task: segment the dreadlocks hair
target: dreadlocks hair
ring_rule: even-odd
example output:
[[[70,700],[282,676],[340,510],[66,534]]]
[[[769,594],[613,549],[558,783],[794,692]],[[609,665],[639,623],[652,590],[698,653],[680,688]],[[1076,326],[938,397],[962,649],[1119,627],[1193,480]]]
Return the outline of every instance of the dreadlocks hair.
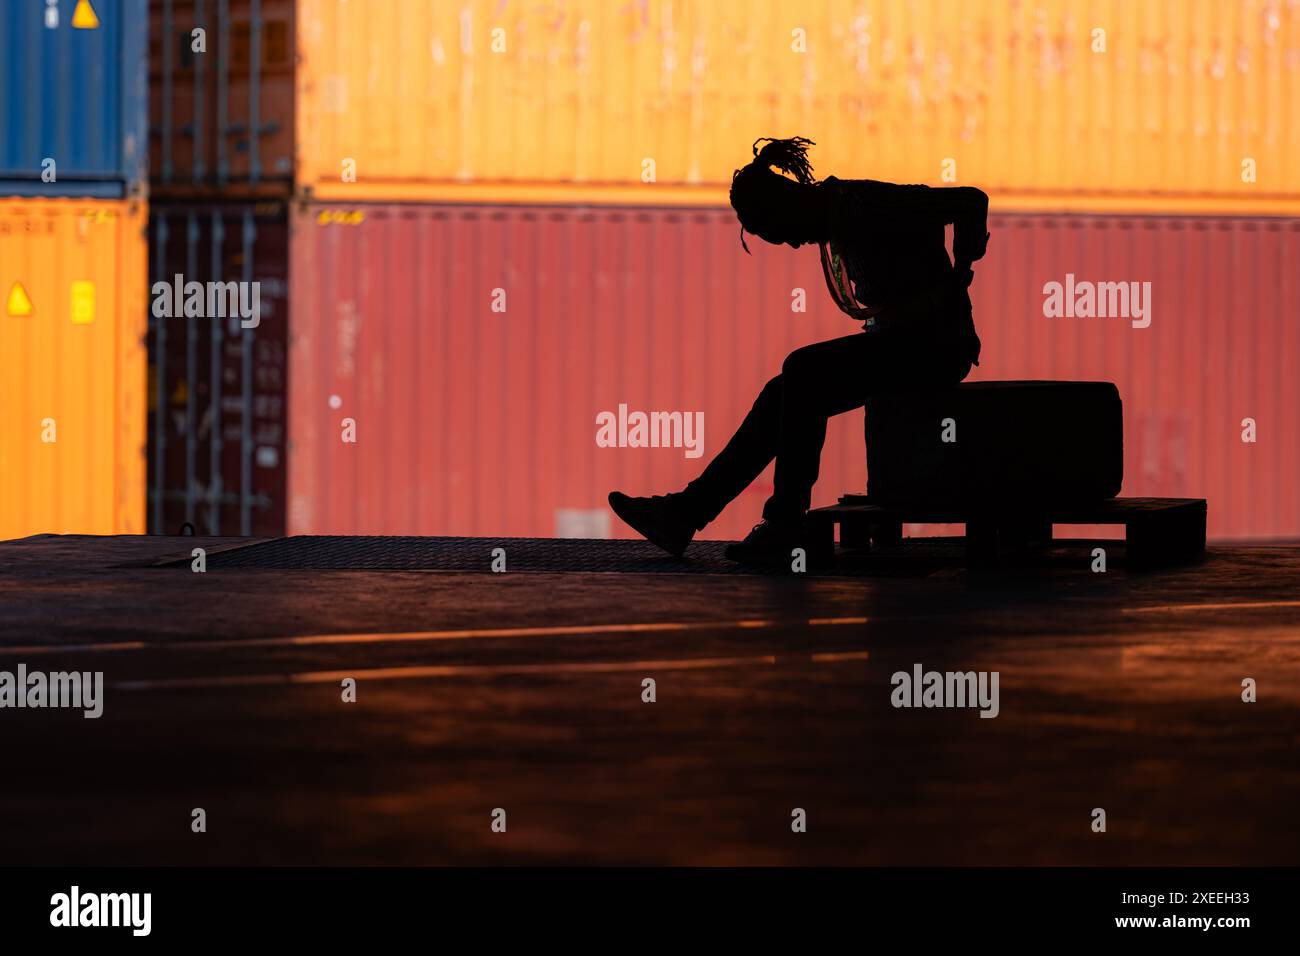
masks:
[[[791,175],[801,184],[811,184],[816,182],[811,165],[807,158],[807,148],[816,144],[809,139],[802,137],[795,137],[787,139],[761,138],[756,140],[752,147],[756,164],[773,166]],[[760,150],[758,143],[767,143]]]
[[[801,184],[810,185],[817,182],[807,155],[807,148],[816,144],[808,138],[795,136],[791,138],[760,137],[751,145],[754,159],[744,167],[734,171],[731,185],[730,198],[734,209],[736,203],[738,188],[743,192],[755,187],[760,187],[764,177],[774,175],[773,168],[785,173]],[[742,223],[740,236],[743,249],[750,254],[744,237],[745,229]]]

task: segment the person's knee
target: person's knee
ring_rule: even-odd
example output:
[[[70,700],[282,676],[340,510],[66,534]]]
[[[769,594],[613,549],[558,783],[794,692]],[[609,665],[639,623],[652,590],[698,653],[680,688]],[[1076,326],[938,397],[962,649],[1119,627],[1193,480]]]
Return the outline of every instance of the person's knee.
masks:
[[[753,404],[753,408],[766,414],[779,412],[783,398],[784,390],[782,376],[777,375],[766,383],[760,391]]]
[[[787,383],[806,383],[815,377],[817,365],[816,351],[813,347],[805,346],[791,352],[785,359],[782,366],[782,376]]]

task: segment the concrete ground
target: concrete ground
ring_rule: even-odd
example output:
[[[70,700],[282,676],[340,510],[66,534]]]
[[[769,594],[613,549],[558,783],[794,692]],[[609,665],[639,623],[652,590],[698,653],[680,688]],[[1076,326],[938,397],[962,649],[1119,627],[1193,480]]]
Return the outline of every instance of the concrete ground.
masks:
[[[55,710],[0,710],[0,859],[13,864],[318,864],[671,863],[692,864],[1297,864],[1300,860],[1300,547],[1213,548],[1201,565],[1148,573],[1090,572],[1086,547],[1020,566],[973,572],[945,562],[900,563],[857,576],[680,574],[656,572],[338,570],[223,567],[218,550],[251,542],[208,538],[44,536],[0,544],[0,669],[103,671],[106,688],[102,718]],[[893,708],[891,674],[927,669],[1000,672],[1000,716],[982,720],[975,710]],[[204,574],[154,563],[206,547],[212,564]],[[1241,701],[1243,678],[1257,681],[1258,702]],[[191,832],[193,809],[206,811],[206,833]],[[806,811],[807,833],[791,832],[794,809]],[[346,677],[358,681],[355,703],[341,700]],[[1106,810],[1106,832],[1092,832],[1095,807]],[[656,702],[642,702],[644,678],[656,681]],[[505,810],[506,832],[492,832],[493,809]]]

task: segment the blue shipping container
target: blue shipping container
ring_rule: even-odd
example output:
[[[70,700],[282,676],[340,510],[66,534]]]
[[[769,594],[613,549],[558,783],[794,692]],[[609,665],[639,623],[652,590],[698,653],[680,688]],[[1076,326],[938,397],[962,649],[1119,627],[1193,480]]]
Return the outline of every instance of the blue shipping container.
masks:
[[[0,4],[0,196],[81,196],[121,198],[140,194],[146,181],[147,142],[147,0],[3,0]],[[53,159],[54,182],[43,181],[42,172],[49,168]]]

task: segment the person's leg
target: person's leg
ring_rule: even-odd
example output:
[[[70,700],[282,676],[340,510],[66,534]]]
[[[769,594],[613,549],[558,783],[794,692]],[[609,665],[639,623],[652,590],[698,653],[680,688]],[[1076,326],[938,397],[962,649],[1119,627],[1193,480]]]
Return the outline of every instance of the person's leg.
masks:
[[[675,556],[682,556],[696,532],[708,524],[759,475],[775,455],[780,424],[782,384],[779,374],[761,390],[753,406],[729,442],[710,462],[701,475],[680,492],[646,498],[631,497],[616,491],[609,494],[609,505],[618,517],[649,540]]]
[[[776,455],[781,443],[783,420],[787,414],[785,376],[782,372],[767,383],[733,436],[696,479],[680,492],[649,498],[633,498],[616,491],[609,495],[610,506],[619,517],[649,540],[675,555],[683,554],[694,533],[710,523],[759,476]],[[795,369],[801,380],[813,362],[805,353],[820,347],[814,346],[787,357],[786,365]],[[825,433],[825,418],[821,422],[821,437],[814,439],[812,474],[815,481],[817,465],[816,461]],[[793,427],[806,427],[801,416],[797,416]],[[816,421],[807,426],[816,429]],[[822,346],[835,346],[833,341]]]
[[[820,461],[829,417],[863,406],[876,379],[889,376],[885,353],[890,350],[873,335],[861,333],[797,349],[786,358],[782,372],[782,398],[777,435],[774,492],[764,506],[763,516],[766,521],[788,524],[798,523],[810,506],[812,489],[819,475]]]
[[[923,350],[901,347],[894,340],[865,332],[797,349],[784,361],[782,373],[766,384],[736,433],[696,480],[681,492],[653,498],[631,498],[618,492],[611,493],[609,502],[617,515],[650,540],[674,554],[682,555],[695,532],[706,526],[757,477],[775,456],[777,462],[774,490],[763,511],[768,533],[774,532],[779,547],[784,547],[786,538],[796,534],[810,503],[812,486],[816,483],[828,417],[862,407],[870,391],[916,382],[929,362],[917,361]]]
[[[737,431],[699,477],[677,496],[699,529],[704,527],[761,474],[773,458],[777,458],[776,490],[762,516],[770,520],[803,514],[819,469],[819,459],[829,416],[863,406],[867,381],[860,364],[867,361],[868,336],[861,333],[800,348],[785,358],[782,373],[767,383]]]
[[[681,493],[672,496],[680,505],[698,531],[714,520],[728,504],[742,493],[762,472],[775,456],[778,444],[783,396],[783,379],[779,374],[764,386],[744,420],[724,447],[709,463],[699,477],[689,483]]]

